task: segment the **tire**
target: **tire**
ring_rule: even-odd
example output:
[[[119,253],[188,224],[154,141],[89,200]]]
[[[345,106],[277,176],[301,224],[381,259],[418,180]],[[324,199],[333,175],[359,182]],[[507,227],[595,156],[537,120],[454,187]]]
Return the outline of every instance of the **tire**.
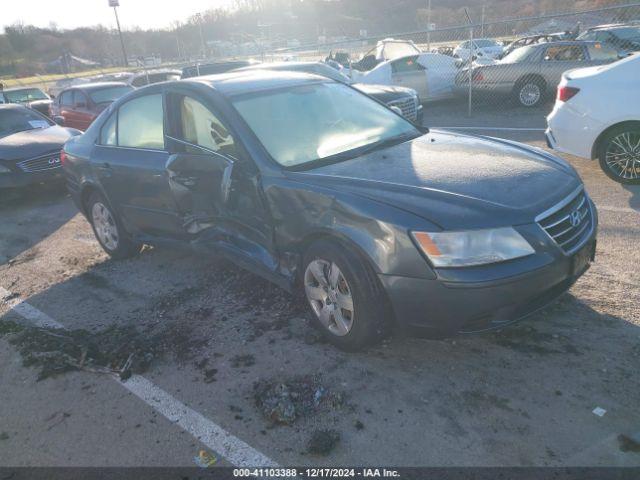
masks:
[[[312,244],[304,254],[302,273],[302,292],[309,306],[315,324],[331,344],[345,351],[357,351],[378,342],[388,334],[389,326],[387,319],[391,315],[386,296],[373,269],[361,257],[358,253],[336,241],[322,239]],[[324,275],[324,283],[318,279]]]
[[[123,227],[121,222],[104,197],[99,192],[93,192],[89,197],[87,204],[87,213],[96,238],[103,249],[108,255],[115,259],[123,259],[133,257],[139,253],[142,245],[132,239]]]
[[[542,80],[534,78],[520,80],[516,85],[513,94],[514,101],[519,105],[527,108],[531,108],[539,106],[543,102],[545,94],[545,85]]]
[[[640,123],[636,122],[623,125],[612,129],[600,140],[597,150],[597,155],[599,162],[601,168],[607,176],[617,182],[624,184],[640,184]]]

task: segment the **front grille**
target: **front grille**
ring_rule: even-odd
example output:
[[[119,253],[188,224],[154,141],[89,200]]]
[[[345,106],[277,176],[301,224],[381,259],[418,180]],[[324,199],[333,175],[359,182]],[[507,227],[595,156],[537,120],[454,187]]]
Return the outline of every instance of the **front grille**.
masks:
[[[412,97],[410,98],[396,100],[392,101],[387,104],[390,108],[394,106],[400,108],[404,117],[414,122],[417,118],[417,109],[418,111],[417,99]]]
[[[564,252],[568,254],[572,253],[581,247],[589,237],[593,229],[594,223],[593,215],[587,195],[582,188],[570,196],[548,211],[536,218],[537,222],[545,231],[561,248]]]
[[[60,168],[61,166],[60,157],[59,152],[55,152],[18,162],[17,165],[23,172],[30,173],[38,172]]]

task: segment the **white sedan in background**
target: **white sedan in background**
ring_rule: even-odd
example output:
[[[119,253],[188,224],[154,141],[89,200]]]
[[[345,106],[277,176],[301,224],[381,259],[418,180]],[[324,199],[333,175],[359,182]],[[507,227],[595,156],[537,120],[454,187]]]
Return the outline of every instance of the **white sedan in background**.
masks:
[[[477,39],[472,41],[468,40],[458,45],[453,52],[454,57],[467,61],[471,58],[476,59],[491,60],[500,58],[504,51],[504,46],[495,40],[491,39]]]
[[[360,72],[354,69],[350,72],[353,80],[360,83],[390,85],[412,88],[417,92],[422,102],[446,99],[454,96],[455,78],[458,71],[457,61],[452,57],[436,53],[421,53],[404,56],[381,62],[371,70],[367,72]]]
[[[613,180],[627,184],[640,184],[640,90],[639,86],[640,72],[640,52],[632,56],[607,65],[572,70],[565,72],[558,87],[557,99],[553,110],[547,118],[548,128],[546,132],[547,142],[551,148],[569,154],[591,159],[597,158],[603,171]]]

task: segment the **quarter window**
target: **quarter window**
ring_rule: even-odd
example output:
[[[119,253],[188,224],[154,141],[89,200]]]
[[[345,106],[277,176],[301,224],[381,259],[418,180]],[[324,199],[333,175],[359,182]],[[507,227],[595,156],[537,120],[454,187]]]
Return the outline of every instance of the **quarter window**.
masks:
[[[118,113],[118,145],[124,147],[153,149],[164,150],[163,110],[163,100],[161,94],[154,94],[133,99],[121,106]]]
[[[114,112],[107,121],[106,121],[101,130],[100,141],[100,145],[109,145],[113,146],[117,145],[117,137],[116,133],[117,121],[117,112]]]
[[[235,143],[233,138],[228,130],[217,117],[206,107],[198,101],[186,96],[182,96],[179,102],[181,139],[188,143],[195,145],[217,152],[234,156],[236,155]]]

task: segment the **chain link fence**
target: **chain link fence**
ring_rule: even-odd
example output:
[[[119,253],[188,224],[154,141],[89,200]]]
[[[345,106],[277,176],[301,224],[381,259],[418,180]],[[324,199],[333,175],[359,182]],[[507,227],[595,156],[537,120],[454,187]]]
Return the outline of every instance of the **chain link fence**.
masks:
[[[474,24],[468,16],[466,25],[333,42],[263,51],[252,56],[267,62],[296,61],[328,61],[355,82],[396,85],[416,89],[423,102],[431,102],[463,104],[469,116],[480,107],[485,111],[488,105],[503,110],[507,108],[543,108],[552,100],[563,73],[570,69],[610,63],[640,49],[640,2],[585,11],[560,13]],[[604,31],[593,30],[598,26],[612,26]]]

